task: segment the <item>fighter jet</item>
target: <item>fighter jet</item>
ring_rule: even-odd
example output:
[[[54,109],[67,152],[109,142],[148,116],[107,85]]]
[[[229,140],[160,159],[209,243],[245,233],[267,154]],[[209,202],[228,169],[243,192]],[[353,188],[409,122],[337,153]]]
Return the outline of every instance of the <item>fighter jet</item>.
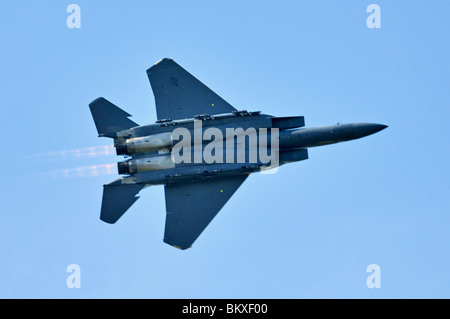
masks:
[[[128,118],[132,116],[101,96],[89,104],[99,137],[113,138],[116,154],[126,158],[118,163],[118,174],[124,176],[104,186],[100,217],[103,222],[114,224],[135,203],[141,190],[150,185],[164,185],[166,212],[164,242],[182,250],[189,248],[249,175],[256,172],[268,173],[285,164],[308,159],[308,148],[315,147],[362,138],[380,131],[388,126],[379,124],[367,123],[340,124],[321,127],[305,128],[304,116],[278,117],[257,112],[236,109],[171,59],[164,58],[148,69],[147,73],[155,99],[157,119],[155,123],[141,126]]]

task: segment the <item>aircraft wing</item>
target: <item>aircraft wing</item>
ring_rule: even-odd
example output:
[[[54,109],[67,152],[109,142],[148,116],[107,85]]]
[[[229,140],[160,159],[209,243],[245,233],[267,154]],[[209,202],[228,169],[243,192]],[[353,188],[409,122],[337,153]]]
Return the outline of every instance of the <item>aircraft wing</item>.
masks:
[[[230,113],[236,109],[171,59],[166,58],[158,62],[146,71],[155,97],[157,116],[158,120],[166,119],[170,119],[174,120],[178,119],[191,118],[195,115],[206,114],[211,114]]]
[[[249,175],[237,175],[239,176],[224,177],[195,182],[179,184],[165,185],[166,212],[167,210],[164,239],[164,242],[181,249],[188,249],[201,233],[239,187]]]

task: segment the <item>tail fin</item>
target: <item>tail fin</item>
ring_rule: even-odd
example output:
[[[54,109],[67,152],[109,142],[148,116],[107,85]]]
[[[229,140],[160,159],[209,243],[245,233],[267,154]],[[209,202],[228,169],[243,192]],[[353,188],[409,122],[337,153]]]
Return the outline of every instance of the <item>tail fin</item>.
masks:
[[[111,183],[104,186],[101,213],[100,219],[107,223],[115,223],[134,203],[140,197],[136,196],[145,185],[140,184],[122,184],[116,181]]]
[[[131,115],[121,109],[107,100],[102,97],[95,100],[89,104],[90,110],[94,120],[99,136],[104,136],[113,138],[117,137],[116,132],[128,129],[132,127],[138,126],[138,124],[129,119]]]

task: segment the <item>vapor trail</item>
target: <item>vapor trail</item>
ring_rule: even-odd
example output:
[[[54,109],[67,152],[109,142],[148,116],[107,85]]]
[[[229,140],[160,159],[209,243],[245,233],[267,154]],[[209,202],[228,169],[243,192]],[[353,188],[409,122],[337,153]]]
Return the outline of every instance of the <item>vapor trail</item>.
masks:
[[[55,179],[81,178],[82,177],[92,177],[106,175],[117,174],[116,167],[116,163],[106,164],[79,167],[67,169],[61,169],[55,170],[48,172],[42,173],[41,175]]]
[[[113,145],[106,145],[104,146],[87,147],[69,150],[52,151],[31,155],[28,157],[36,158],[40,158],[51,161],[66,160],[70,160],[84,158],[90,158],[107,155],[115,153]]]

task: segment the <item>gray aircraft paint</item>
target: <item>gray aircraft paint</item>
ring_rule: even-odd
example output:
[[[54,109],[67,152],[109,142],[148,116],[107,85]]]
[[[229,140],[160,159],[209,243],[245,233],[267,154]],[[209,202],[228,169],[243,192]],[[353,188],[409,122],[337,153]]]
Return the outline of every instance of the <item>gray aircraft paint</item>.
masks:
[[[118,163],[118,170],[122,177],[104,186],[100,220],[114,224],[129,209],[138,198],[137,194],[145,187],[152,185],[165,185],[166,218],[164,242],[181,249],[188,249],[249,175],[272,167],[308,159],[308,148],[352,140],[373,134],[387,127],[380,124],[364,123],[342,124],[321,127],[305,128],[304,116],[278,117],[257,112],[238,111],[232,106],[171,59],[162,59],[146,71],[155,97],[157,117],[156,123],[141,126],[129,119],[131,115],[105,99],[100,97],[89,104],[99,136],[113,138],[117,155],[124,155],[127,159]],[[185,160],[177,161],[173,152],[180,141],[180,131],[184,133]],[[213,153],[213,146],[218,148],[214,152],[221,152],[222,161]],[[237,133],[237,137],[226,138],[230,131]],[[275,165],[271,156],[276,152],[277,158]],[[251,153],[258,149],[257,157]]]

